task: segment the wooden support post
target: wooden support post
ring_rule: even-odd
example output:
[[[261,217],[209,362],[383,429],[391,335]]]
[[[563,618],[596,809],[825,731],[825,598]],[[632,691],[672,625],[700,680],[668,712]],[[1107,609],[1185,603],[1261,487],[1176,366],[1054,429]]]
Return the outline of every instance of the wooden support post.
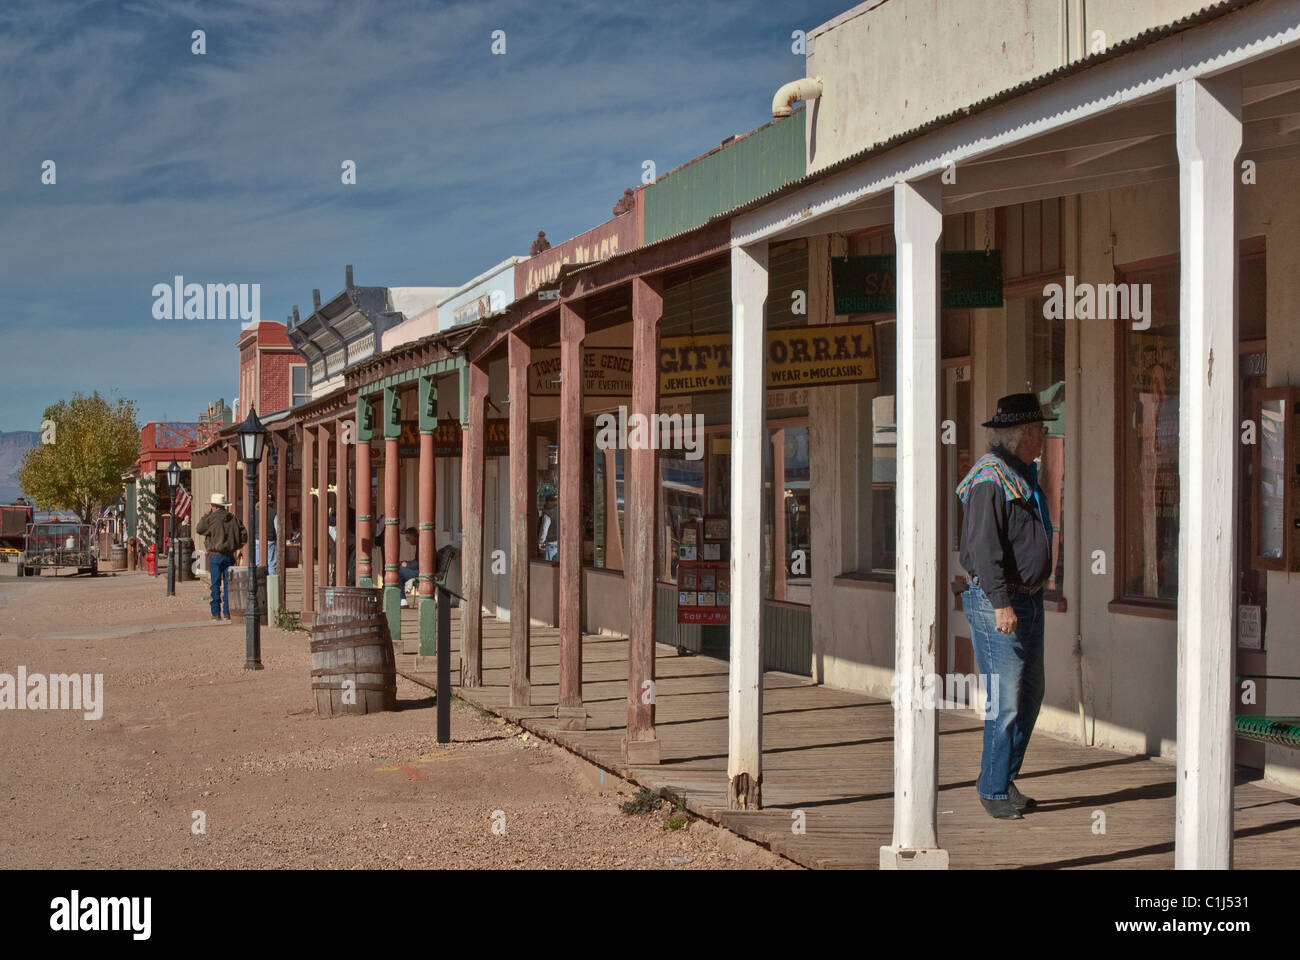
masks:
[[[418,631],[419,653],[422,657],[436,654],[437,628],[437,615],[434,592],[436,492],[436,467],[434,433],[437,427],[437,392],[435,380],[430,376],[420,378],[418,385],[419,428],[418,501],[418,607],[419,623]]]
[[[530,638],[529,579],[536,534],[536,513],[530,493],[529,420],[529,396],[528,371],[531,355],[531,348],[517,333],[511,332],[508,336],[509,393],[509,435],[511,603],[510,618],[510,706],[527,706],[531,703],[530,680]]]
[[[879,848],[881,869],[947,869],[948,855],[937,842],[937,711],[914,695],[914,677],[934,675],[939,595],[938,568],[940,547],[938,529],[939,467],[939,244],[942,231],[942,206],[939,180],[932,179],[918,183],[899,183],[894,187],[897,279],[897,481],[896,508],[898,588],[895,595],[895,675],[899,697],[894,712],[894,811],[893,844]]]
[[[628,727],[623,744],[624,758],[629,765],[659,764],[661,752],[655,724],[657,692],[655,682],[655,572],[654,555],[657,497],[657,444],[649,444],[625,451],[628,474],[625,516],[626,539],[625,570],[629,607]],[[663,304],[662,279],[637,277],[632,282],[632,337],[633,359],[632,405],[628,417],[644,417],[648,427],[647,436],[654,436],[658,386],[658,333]]]
[[[732,591],[728,708],[729,730],[728,768],[730,809],[761,809],[763,665],[761,637],[762,602],[761,565],[762,543],[763,448],[765,436],[765,303],[768,291],[768,250],[765,242],[749,247],[731,247],[732,350],[731,581]]]
[[[277,432],[273,437],[276,460],[275,506],[277,522],[272,534],[276,544],[277,571],[275,583],[276,605],[279,610],[285,608],[287,595],[286,550],[288,515],[288,500],[289,446],[286,436]]]
[[[371,441],[373,437],[372,405],[367,397],[358,397],[357,405],[356,454],[356,499],[357,509],[356,544],[357,586],[371,588],[375,585],[372,567],[373,541],[373,508],[371,482]]]
[[[485,502],[486,402],[490,380],[485,368],[473,364],[469,368],[468,422],[466,454],[467,470],[463,499],[466,508],[462,562],[462,575],[465,591],[461,617],[461,685],[465,687],[482,686],[481,652],[482,648],[482,609],[483,605]]]
[[[249,582],[255,603],[258,580],[255,567],[269,564],[268,515],[269,470],[271,458],[271,445],[264,442],[261,461],[258,468],[257,487],[256,532],[250,530],[250,537],[255,536],[257,545],[253,550]],[[263,587],[269,594],[272,582],[264,582]],[[261,602],[270,603],[270,596],[265,596]],[[268,619],[268,623],[275,622]]]
[[[300,504],[301,539],[300,564],[303,574],[303,596],[301,624],[310,625],[314,616],[315,580],[314,552],[316,543],[314,508],[311,491],[316,485],[313,478],[315,459],[315,436],[311,427],[303,426],[301,430],[301,495]]]
[[[1180,335],[1180,498],[1178,606],[1177,745],[1175,868],[1224,871],[1232,867],[1233,819],[1233,621],[1237,580],[1235,566],[1236,451],[1235,400],[1237,329],[1236,159],[1242,144],[1241,87],[1227,78],[1179,82],[1176,94],[1176,136],[1180,165],[1180,238],[1181,260]]]
[[[582,695],[582,544],[584,532],[581,500],[583,452],[583,376],[585,321],[583,308],[566,302],[561,305],[561,400],[559,450],[560,483],[558,520],[559,526],[558,612],[559,632],[559,676],[557,718],[560,729],[586,730],[587,717]]]
[[[401,430],[401,411],[400,394],[393,387],[385,387],[383,397],[383,433],[385,440],[384,479],[384,508],[385,520],[384,543],[384,607],[392,640],[400,645],[400,609],[401,593],[399,571],[402,538],[400,530],[400,482],[399,441]]]
[[[318,493],[316,520],[317,524],[318,556],[317,579],[318,586],[329,586],[333,584],[330,578],[330,555],[333,543],[329,536],[328,512],[329,508],[329,484],[330,438],[328,425],[322,424],[317,427],[317,477]]]
[[[335,545],[335,585],[340,586],[348,585],[349,574],[348,553],[348,543],[350,530],[349,517],[349,463],[348,446],[345,442],[344,420],[335,420],[335,466],[336,476],[335,521],[336,538]]]
[[[228,468],[226,490],[226,497],[231,505],[229,509],[233,514],[238,515],[239,491],[240,486],[239,477],[237,451],[238,438],[231,438],[227,446],[228,458]]]

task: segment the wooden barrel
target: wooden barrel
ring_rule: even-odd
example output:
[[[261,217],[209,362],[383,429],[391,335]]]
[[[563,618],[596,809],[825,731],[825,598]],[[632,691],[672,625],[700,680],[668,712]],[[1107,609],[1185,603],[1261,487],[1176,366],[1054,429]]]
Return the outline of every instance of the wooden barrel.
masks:
[[[127,570],[127,548],[123,545],[114,545],[111,549],[111,553],[110,570]]]
[[[351,587],[319,587],[311,629],[312,637],[310,645],[312,685],[318,716],[328,717],[344,714],[361,714],[396,709],[396,675],[394,651],[382,602],[383,589]]]
[[[248,604],[249,592],[249,568],[245,566],[231,566],[228,572],[229,596],[229,609],[232,620],[237,620],[245,616]],[[261,625],[267,625],[268,619],[266,600],[266,589],[267,567],[261,566],[256,568],[257,611]]]

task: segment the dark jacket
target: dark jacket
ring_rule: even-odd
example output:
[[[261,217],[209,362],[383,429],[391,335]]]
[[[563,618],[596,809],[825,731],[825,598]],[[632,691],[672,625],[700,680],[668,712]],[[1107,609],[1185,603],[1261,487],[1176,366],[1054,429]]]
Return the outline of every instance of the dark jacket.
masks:
[[[995,608],[1010,606],[1012,594],[1037,591],[1049,579],[1052,572],[1052,536],[1046,506],[1037,485],[1037,470],[1003,449],[995,448],[989,455],[980,459],[958,488],[958,495],[965,501],[959,558],[964,568],[975,577]]]
[[[205,515],[200,518],[195,528],[196,533],[205,537],[206,550],[210,554],[219,554],[233,556],[236,551],[247,543],[247,533],[242,523],[228,510],[223,508]]]

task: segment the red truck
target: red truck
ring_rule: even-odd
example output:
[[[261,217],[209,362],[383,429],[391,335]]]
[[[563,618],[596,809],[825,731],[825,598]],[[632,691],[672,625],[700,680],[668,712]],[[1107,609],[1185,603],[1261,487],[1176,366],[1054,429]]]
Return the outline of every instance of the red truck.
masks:
[[[28,526],[33,523],[34,517],[33,506],[20,497],[12,504],[0,505],[0,562],[8,563],[17,560],[24,550]]]

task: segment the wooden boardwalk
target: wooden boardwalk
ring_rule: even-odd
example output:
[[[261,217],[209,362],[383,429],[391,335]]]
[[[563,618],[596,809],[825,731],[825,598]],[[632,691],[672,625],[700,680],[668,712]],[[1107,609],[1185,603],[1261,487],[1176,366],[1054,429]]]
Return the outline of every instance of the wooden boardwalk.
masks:
[[[626,767],[619,748],[627,717],[627,639],[586,635],[583,646],[584,699],[589,715],[587,731],[557,730],[553,716],[557,699],[558,632],[554,627],[532,626],[532,707],[509,708],[508,622],[484,618],[484,687],[455,690],[462,699],[506,717],[634,783],[684,796],[690,810],[812,868],[877,868],[879,847],[892,841],[893,720],[890,703],[811,684],[806,678],[770,672],[764,676],[763,811],[743,812],[726,809],[727,719],[727,662],[700,656],[680,656],[671,647],[657,646],[657,726],[663,758],[659,766]],[[1173,763],[1068,743],[1039,732],[1032,742],[1018,784],[1041,804],[1022,821],[994,822],[980,807],[974,786],[979,764],[982,724],[971,712],[940,711],[939,836],[954,868],[1172,868],[1175,807]],[[1235,863],[1238,868],[1300,868],[1300,798],[1253,783],[1240,783],[1235,791]],[[436,687],[434,658],[417,658],[409,640],[398,652],[398,672],[426,686]],[[459,610],[453,610],[453,684],[458,683]],[[791,829],[801,810],[806,832]]]

